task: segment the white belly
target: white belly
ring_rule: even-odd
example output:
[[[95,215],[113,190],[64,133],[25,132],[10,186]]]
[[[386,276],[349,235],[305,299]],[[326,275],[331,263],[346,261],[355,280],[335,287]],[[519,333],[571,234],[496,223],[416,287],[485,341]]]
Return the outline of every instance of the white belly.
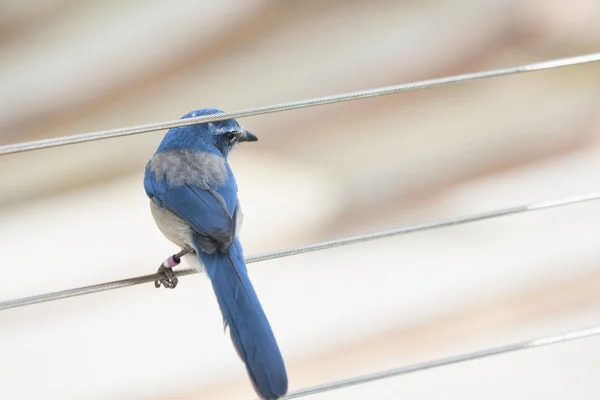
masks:
[[[164,208],[159,206],[152,200],[150,200],[150,206],[152,215],[158,227],[165,237],[175,244],[183,249],[193,249],[192,242],[191,240],[193,232],[189,225],[174,213]]]
[[[192,245],[192,237],[193,231],[188,224],[175,214],[168,210],[159,206],[152,200],[150,200],[150,207],[152,215],[159,229],[166,238],[183,249],[189,249],[193,251],[185,255],[183,258],[187,263],[191,267],[201,271],[204,269],[198,258]]]

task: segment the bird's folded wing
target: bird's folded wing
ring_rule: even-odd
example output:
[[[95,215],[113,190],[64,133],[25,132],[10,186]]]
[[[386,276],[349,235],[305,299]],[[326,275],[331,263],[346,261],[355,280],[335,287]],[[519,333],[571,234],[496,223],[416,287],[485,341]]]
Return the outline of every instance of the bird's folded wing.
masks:
[[[183,185],[170,188],[162,181],[150,178],[145,180],[147,194],[156,201],[159,205],[172,211],[189,224],[193,230],[202,235],[210,237],[223,244],[230,244],[233,240],[235,229],[232,217],[228,211],[225,199],[216,191],[210,188],[202,188],[191,185]]]

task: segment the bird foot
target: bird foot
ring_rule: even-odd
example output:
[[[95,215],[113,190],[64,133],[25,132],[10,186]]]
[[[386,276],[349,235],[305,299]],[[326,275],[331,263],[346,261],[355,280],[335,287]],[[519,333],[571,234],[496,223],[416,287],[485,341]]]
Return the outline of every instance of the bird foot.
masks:
[[[163,265],[161,265],[156,273],[162,275],[162,277],[154,281],[155,288],[160,288],[162,284],[166,288],[172,289],[176,287],[178,283],[178,279],[175,275],[171,267],[167,267]]]
[[[173,271],[173,267],[178,265],[181,261],[179,254],[175,254],[170,257],[162,263],[157,272],[157,274],[162,276],[159,279],[154,281],[155,288],[160,288],[162,284],[166,288],[172,289],[176,287],[178,283],[178,279]]]

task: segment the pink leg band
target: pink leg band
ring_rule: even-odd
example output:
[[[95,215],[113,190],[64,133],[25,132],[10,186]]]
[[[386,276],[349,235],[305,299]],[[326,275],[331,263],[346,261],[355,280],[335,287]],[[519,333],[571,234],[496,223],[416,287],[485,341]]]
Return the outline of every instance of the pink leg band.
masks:
[[[167,266],[171,268],[176,266],[181,262],[179,261],[175,261],[173,257],[174,256],[171,256],[163,262],[163,265]]]

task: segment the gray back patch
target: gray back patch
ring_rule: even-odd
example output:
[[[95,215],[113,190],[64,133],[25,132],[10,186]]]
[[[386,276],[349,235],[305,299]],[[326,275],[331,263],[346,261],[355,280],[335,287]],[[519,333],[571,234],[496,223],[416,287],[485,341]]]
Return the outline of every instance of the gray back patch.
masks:
[[[214,154],[198,150],[179,150],[170,150],[155,154],[150,163],[150,168],[159,180],[165,179],[168,186],[173,187],[189,184],[204,188],[214,187],[222,185],[226,182],[228,175],[225,159]]]

